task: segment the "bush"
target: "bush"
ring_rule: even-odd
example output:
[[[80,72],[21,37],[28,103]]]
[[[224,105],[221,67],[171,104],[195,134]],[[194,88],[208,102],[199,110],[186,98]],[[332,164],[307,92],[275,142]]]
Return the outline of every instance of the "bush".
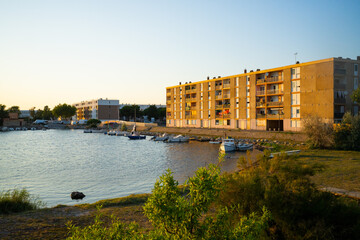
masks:
[[[45,204],[36,198],[30,195],[26,189],[18,190],[19,189],[15,189],[13,190],[9,190],[5,192],[1,192],[0,195],[0,214],[5,214],[25,211],[37,209],[41,207],[45,206]]]
[[[334,143],[333,132],[333,128],[332,124],[323,122],[321,118],[316,116],[309,116],[303,119],[303,130],[305,134],[306,134],[308,138],[308,142],[312,148],[329,148],[333,147]]]
[[[127,127],[125,123],[123,123],[121,127],[121,131],[127,131]]]
[[[88,120],[86,124],[88,128],[96,128],[99,123],[100,125],[101,121],[98,119],[91,119],[89,120]]]
[[[360,116],[352,116],[350,112],[346,113],[345,114],[341,123],[335,126],[334,135],[335,146],[337,149],[348,150],[355,150],[359,151],[360,149]]]
[[[232,174],[226,174],[225,189],[221,194],[219,203],[226,207],[233,206],[237,206],[233,211],[235,218],[239,214],[244,215],[254,212],[260,212],[264,205],[272,213],[272,221],[268,232],[271,239],[360,239],[360,208],[355,201],[335,196],[330,193],[318,191],[316,187],[311,181],[309,177],[322,170],[322,166],[316,164],[308,165],[303,164],[294,157],[284,155],[276,156],[271,160],[267,154],[254,163],[247,159],[242,158],[239,162],[242,167],[243,171]]]

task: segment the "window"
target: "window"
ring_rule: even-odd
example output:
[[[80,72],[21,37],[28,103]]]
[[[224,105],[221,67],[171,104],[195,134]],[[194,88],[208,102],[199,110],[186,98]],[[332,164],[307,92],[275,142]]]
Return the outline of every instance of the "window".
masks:
[[[300,118],[300,107],[291,107],[291,117],[294,118]]]
[[[239,118],[239,109],[236,109],[236,118]]]
[[[246,113],[246,117],[249,118],[250,118],[250,109],[247,109]]]
[[[354,64],[354,75],[357,76],[358,74],[358,64]]]
[[[297,94],[292,94],[291,99],[291,104],[294,105],[300,105],[300,94],[299,93]]]
[[[296,128],[297,128],[301,127],[300,122],[299,120],[291,120],[290,124],[291,122],[291,127]]]
[[[298,68],[292,68],[291,71],[291,79],[296,79],[300,78],[300,67],[296,67]]]
[[[239,88],[236,88],[236,97],[239,97]]]
[[[246,85],[250,85],[250,80],[249,76],[246,76]]]
[[[354,78],[354,89],[355,91],[358,87],[358,78]]]
[[[291,84],[291,91],[294,92],[299,92],[300,90],[300,81],[298,80],[296,81],[292,81]]]
[[[239,84],[239,77],[236,77],[236,85],[238,88]]]

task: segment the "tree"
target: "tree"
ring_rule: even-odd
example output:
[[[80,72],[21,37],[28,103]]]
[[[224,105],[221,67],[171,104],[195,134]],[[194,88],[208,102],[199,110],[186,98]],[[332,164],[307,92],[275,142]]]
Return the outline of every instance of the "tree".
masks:
[[[91,119],[89,120],[88,120],[86,124],[88,128],[96,128],[99,123],[100,125],[101,121],[98,119]]]
[[[53,116],[51,109],[47,106],[45,106],[42,113],[42,119],[46,120],[50,120]]]
[[[9,108],[8,111],[10,113],[18,113],[18,117],[19,115],[20,117],[21,113],[19,106],[13,106]]]
[[[35,118],[36,112],[35,107],[29,109],[30,117],[35,120],[37,120]]]
[[[360,88],[356,88],[358,89],[354,90],[351,96],[351,98],[353,101],[354,102],[360,103]]]
[[[135,105],[126,105],[121,108],[119,112],[120,116],[120,117],[124,117],[129,120],[130,119],[134,118],[136,113],[136,117],[138,118],[142,116],[142,111],[140,111],[140,107],[139,106],[134,104]]]
[[[76,107],[69,105],[65,104],[59,104],[56,106],[54,108],[52,112],[55,117],[60,117],[66,119],[67,119],[75,115],[76,111]]]
[[[166,117],[166,108],[165,107],[162,107],[158,108],[158,119],[160,120],[164,120]]]
[[[5,110],[6,106],[7,105],[0,104],[0,124],[2,127],[3,121],[3,119],[8,117],[8,110]]]
[[[148,108],[144,109],[143,114],[148,117],[148,119],[154,118],[155,119],[159,118],[158,117],[158,108],[154,105],[150,105]]]

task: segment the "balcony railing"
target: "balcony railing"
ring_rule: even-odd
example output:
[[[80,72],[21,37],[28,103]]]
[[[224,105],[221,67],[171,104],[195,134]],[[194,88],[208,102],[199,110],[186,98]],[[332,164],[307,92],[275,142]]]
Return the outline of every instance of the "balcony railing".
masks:
[[[222,95],[217,95],[216,94],[215,99],[222,99]]]
[[[196,114],[193,114],[189,115],[185,115],[185,119],[195,119],[197,115]]]
[[[223,94],[223,98],[230,98],[230,94]]]
[[[265,91],[257,91],[256,94],[259,95],[265,95]]]
[[[167,100],[166,102],[167,104],[171,104],[171,100]]]
[[[275,82],[282,81],[282,77],[280,76],[271,76],[273,77],[269,77],[264,81],[269,82]]]
[[[231,116],[230,112],[229,114],[216,114],[215,117],[218,118],[230,118]]]
[[[171,112],[172,111],[171,108],[166,108],[166,111]]]
[[[256,106],[259,107],[260,107],[264,106],[265,108],[265,103],[261,102],[256,102]]]
[[[270,89],[272,90],[267,90],[267,94],[283,94],[283,90],[275,89]]]
[[[222,109],[223,107],[223,105],[215,105],[215,109]]]
[[[258,84],[265,83],[265,79],[257,79],[256,83]]]
[[[195,98],[191,98],[191,100],[192,102],[197,101],[197,100],[196,96]]]
[[[190,102],[191,100],[191,98],[185,98],[186,103],[187,102]]]
[[[256,118],[266,118],[266,115],[264,114],[256,114]]]
[[[219,85],[215,86],[215,89],[218,90],[222,89],[222,85]]]
[[[283,114],[267,114],[267,118],[271,118],[274,119],[272,118],[280,119],[285,115]]]
[[[230,104],[223,104],[223,108],[230,108]]]
[[[344,98],[335,98],[334,101],[334,103],[342,103],[340,104],[346,103],[346,99]]]
[[[223,88],[230,88],[230,84],[225,84],[224,83]]]
[[[171,95],[171,92],[167,92],[166,95],[169,96]]]
[[[343,118],[344,114],[345,113],[334,113],[334,118],[340,119]]]
[[[187,111],[190,111],[191,109],[191,107],[185,107],[186,112]]]
[[[282,106],[283,104],[282,100],[281,102],[269,102],[268,101],[267,106]]]

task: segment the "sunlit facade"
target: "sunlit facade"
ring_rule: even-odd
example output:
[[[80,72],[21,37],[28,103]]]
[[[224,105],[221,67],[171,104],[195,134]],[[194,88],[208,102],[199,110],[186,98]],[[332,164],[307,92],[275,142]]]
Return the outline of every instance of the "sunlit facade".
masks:
[[[358,87],[360,56],[355,60],[338,57],[297,64],[265,70],[245,71],[241,74],[225,77],[219,77],[198,82],[181,84],[166,88],[167,120],[165,124],[169,127],[223,128],[236,129],[246,129],[276,131],[301,131],[302,119],[308,115],[317,115],[327,122],[335,122],[340,121],[345,112],[349,111],[354,114],[358,114],[359,105],[351,101],[350,96],[353,90]]]
[[[77,110],[76,113],[76,120],[87,120],[91,119],[108,120],[118,120],[119,118],[119,100],[114,100],[104,99],[100,98],[95,100],[83,101],[78,103],[74,103],[73,106],[75,106]]]

